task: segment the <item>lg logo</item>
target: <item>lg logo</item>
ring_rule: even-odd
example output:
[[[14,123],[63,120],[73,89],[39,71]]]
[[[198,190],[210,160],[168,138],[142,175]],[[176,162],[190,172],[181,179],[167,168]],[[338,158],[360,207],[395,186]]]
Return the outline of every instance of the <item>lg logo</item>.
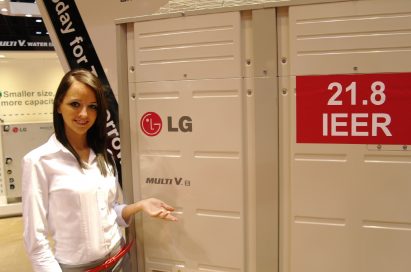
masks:
[[[23,127],[18,128],[20,127],[13,127],[12,130],[13,133],[26,132],[27,132],[27,128]]]
[[[142,130],[146,135],[151,136],[155,136],[160,133],[160,132],[162,128],[162,121],[159,115],[153,112],[146,112],[142,117],[140,121],[140,126]]]
[[[162,130],[163,124],[161,117],[157,113],[153,112],[146,112],[141,118],[140,123],[141,130],[148,136],[155,136],[159,134]],[[178,126],[173,125],[173,117],[169,116],[167,118],[167,128],[168,132],[179,132],[177,131],[186,132],[192,132],[192,119],[188,116],[183,116],[179,118],[178,122]]]

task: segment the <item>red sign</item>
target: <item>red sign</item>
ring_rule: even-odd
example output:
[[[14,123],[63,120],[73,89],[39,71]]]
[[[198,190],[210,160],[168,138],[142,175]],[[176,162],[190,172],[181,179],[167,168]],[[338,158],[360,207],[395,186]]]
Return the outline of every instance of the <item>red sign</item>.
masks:
[[[297,101],[297,143],[336,143],[359,144],[383,144],[406,145],[411,144],[411,73],[399,73],[397,74],[379,74],[343,75],[298,76],[296,93]]]
[[[157,113],[153,112],[147,112],[141,117],[140,122],[140,126],[143,132],[148,136],[156,136],[161,131],[162,127],[162,122],[161,118]]]

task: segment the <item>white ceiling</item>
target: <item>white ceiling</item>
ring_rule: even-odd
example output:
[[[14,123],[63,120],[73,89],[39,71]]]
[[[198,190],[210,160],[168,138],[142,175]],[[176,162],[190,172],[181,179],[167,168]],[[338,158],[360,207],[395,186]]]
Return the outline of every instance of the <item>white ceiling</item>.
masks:
[[[32,0],[17,2],[12,1],[8,0],[0,0],[0,14],[4,15],[19,16],[28,16],[39,17],[41,16],[37,6],[36,1]],[[28,3],[28,2],[32,2],[33,3]]]

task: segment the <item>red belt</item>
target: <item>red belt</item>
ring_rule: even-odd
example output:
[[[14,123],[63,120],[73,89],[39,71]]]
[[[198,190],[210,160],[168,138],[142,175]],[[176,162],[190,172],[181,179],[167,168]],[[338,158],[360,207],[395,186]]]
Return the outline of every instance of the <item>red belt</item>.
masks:
[[[85,271],[87,272],[99,272],[112,267],[127,253],[130,251],[131,247],[134,242],[134,239],[129,242],[129,243],[122,247],[120,251],[115,255],[106,260],[104,263],[98,266],[88,270]]]

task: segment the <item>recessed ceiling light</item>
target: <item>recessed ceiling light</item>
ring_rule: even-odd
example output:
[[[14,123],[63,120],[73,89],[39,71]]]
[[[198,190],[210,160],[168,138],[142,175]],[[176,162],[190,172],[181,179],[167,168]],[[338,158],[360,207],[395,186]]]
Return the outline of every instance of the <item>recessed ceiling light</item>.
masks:
[[[28,17],[32,17],[32,15],[31,14],[27,14],[24,16]]]
[[[37,31],[36,34],[41,35],[43,33],[41,31]]]
[[[40,19],[36,19],[36,22],[41,23],[43,21]]]

